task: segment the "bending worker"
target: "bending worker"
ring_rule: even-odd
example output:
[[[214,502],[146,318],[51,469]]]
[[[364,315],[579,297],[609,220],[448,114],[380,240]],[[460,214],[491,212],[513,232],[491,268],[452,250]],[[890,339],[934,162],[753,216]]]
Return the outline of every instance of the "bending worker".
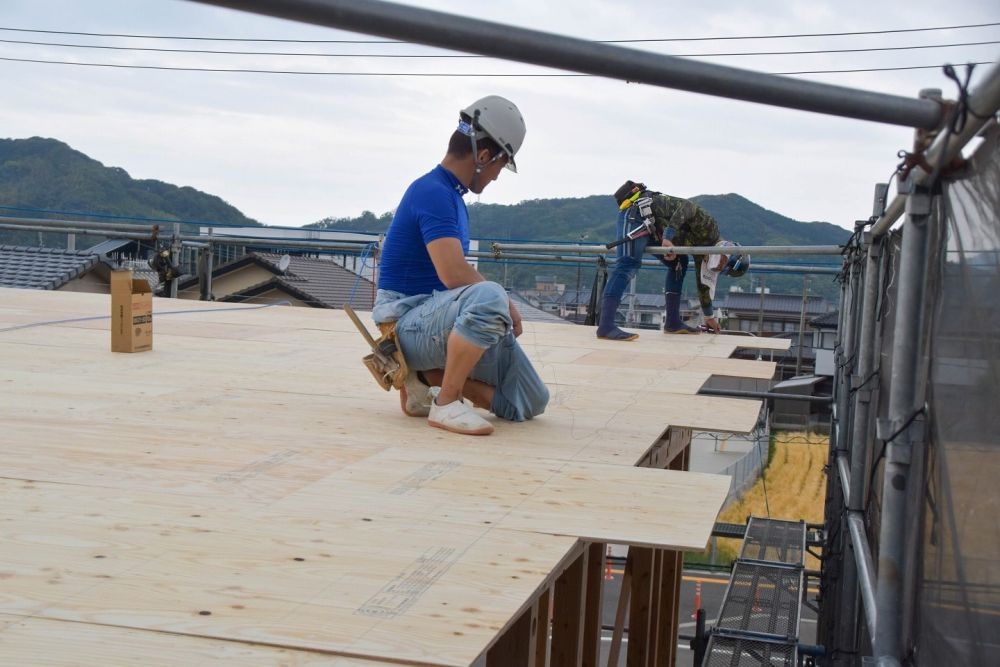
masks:
[[[464,259],[469,249],[469,221],[463,195],[470,191],[479,195],[505,168],[516,172],[514,159],[527,131],[518,107],[502,97],[488,95],[460,112],[460,121],[441,163],[409,185],[390,224],[381,254],[378,287],[373,316],[377,323],[395,322],[398,343],[409,372],[400,392],[402,411],[411,416],[427,416],[429,425],[462,434],[486,435],[495,429],[462,398],[505,419],[522,422],[544,412],[550,394],[515,339],[522,331],[521,316],[501,285],[488,281]]]
[[[638,338],[638,334],[625,331],[615,326],[614,319],[625,289],[640,267],[643,254],[648,245],[658,243],[665,247],[680,246],[719,246],[720,254],[706,257],[695,256],[695,267],[699,299],[707,327],[717,333],[720,329],[712,303],[718,275],[743,276],[749,267],[749,256],[732,251],[736,244],[721,239],[717,222],[708,212],[688,200],[648,190],[644,184],[628,180],[614,194],[620,210],[617,226],[618,238],[626,241],[618,246],[615,268],[604,292],[596,337],[610,340],[629,341]],[[681,291],[689,262],[688,254],[671,253],[658,257],[667,267],[665,286],[665,317],[664,334],[697,334],[698,330],[683,324],[680,314]]]

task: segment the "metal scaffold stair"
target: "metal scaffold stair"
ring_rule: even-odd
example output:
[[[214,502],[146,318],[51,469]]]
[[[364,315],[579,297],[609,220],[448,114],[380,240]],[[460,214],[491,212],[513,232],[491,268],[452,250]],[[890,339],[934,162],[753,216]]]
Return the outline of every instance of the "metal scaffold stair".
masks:
[[[752,517],[748,523],[741,553],[734,565],[730,581],[705,654],[704,667],[730,667],[757,666],[792,667],[797,664],[800,600],[804,583],[805,523],[775,520]]]

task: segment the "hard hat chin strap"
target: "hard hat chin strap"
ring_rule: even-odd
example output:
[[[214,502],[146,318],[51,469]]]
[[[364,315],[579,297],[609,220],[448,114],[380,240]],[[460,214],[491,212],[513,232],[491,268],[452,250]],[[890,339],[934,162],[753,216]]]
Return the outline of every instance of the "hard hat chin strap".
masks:
[[[458,129],[470,137],[471,146],[474,163],[474,175],[468,187],[470,190],[474,191],[483,169],[499,159],[504,153],[502,149],[495,154],[492,159],[484,164],[481,164],[478,159],[477,128],[480,115],[480,111],[477,108],[470,122],[460,121]]]

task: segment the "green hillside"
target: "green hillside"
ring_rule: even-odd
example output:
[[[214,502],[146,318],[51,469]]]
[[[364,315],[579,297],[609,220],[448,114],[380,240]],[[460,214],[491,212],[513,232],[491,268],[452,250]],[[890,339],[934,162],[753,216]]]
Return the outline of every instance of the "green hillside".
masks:
[[[106,215],[193,220],[245,225],[259,225],[220,198],[189,187],[180,187],[157,180],[133,179],[124,169],[106,166],[56,139],[34,137],[27,139],[0,139],[0,205],[64,211],[94,212]],[[38,234],[0,230],[0,243],[37,245]],[[45,235],[46,245],[64,245],[64,239],[57,235]],[[0,215],[20,217],[34,217],[24,212],[0,209]]]
[[[542,199],[525,201],[514,205],[469,204],[471,235],[486,242],[480,246],[485,249],[492,240],[582,242],[587,244],[604,243],[613,240],[617,208],[610,195],[596,195],[582,198]],[[844,243],[851,234],[846,230],[826,222],[800,222],[761,207],[738,194],[703,195],[691,198],[718,219],[722,236],[746,245],[830,245]],[[578,278],[582,289],[588,289],[594,278],[594,265],[586,265],[578,272],[576,265],[529,264],[510,260],[505,267],[500,263],[485,260],[480,267],[485,276],[515,288],[532,286],[536,275],[554,275],[570,289],[576,288]],[[391,221],[391,212],[376,215],[370,211],[357,218],[323,220],[310,227],[360,231],[384,232]],[[801,293],[802,281],[800,276],[770,274],[764,279],[773,292]],[[637,290],[652,293],[662,291],[664,276],[661,270],[649,268],[640,272]],[[811,292],[835,299],[839,291],[830,276],[815,276],[811,281]],[[829,257],[767,258],[762,261],[838,264],[837,260]],[[749,289],[752,275],[732,283]],[[686,281],[688,289],[693,289],[693,281]]]
[[[155,180],[134,180],[122,168],[108,167],[59,141],[36,137],[28,139],[0,139],[0,206],[100,213],[113,216],[194,220],[226,224],[259,225],[220,198],[189,187],[180,187]],[[536,199],[509,205],[472,203],[469,207],[472,236],[481,240],[485,250],[491,240],[604,243],[613,240],[617,209],[610,194],[578,198]],[[746,245],[787,245],[842,244],[850,232],[825,222],[799,222],[759,206],[741,196],[732,194],[704,195],[692,198],[718,219],[723,236]],[[570,289],[589,289],[596,273],[595,264],[562,264],[483,260],[479,267],[486,276],[514,288],[533,287],[537,275],[554,275]],[[365,212],[357,218],[323,220],[308,227],[375,232],[386,231],[393,213]],[[641,270],[637,290],[650,293],[662,291],[664,272],[657,267]],[[801,292],[801,276],[771,275],[765,278],[772,291]],[[0,230],[0,243],[38,245],[38,233]],[[811,291],[834,299],[839,291],[829,276],[815,276],[811,282]],[[767,258],[771,262],[835,263],[837,258]],[[41,241],[47,246],[64,247],[65,235],[45,234]],[[734,283],[749,289],[754,272]],[[25,216],[23,212],[0,209],[0,215]],[[694,280],[687,280],[687,288],[693,290]],[[87,244],[101,239],[90,237]]]

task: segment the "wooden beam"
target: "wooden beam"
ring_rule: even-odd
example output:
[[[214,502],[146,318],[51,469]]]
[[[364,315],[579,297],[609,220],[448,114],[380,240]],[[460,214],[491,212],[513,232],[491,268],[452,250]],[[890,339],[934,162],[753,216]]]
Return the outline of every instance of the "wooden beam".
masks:
[[[533,604],[519,617],[487,652],[486,661],[486,667],[509,667],[517,665],[528,665],[533,654],[532,650],[531,637],[535,608]]]
[[[582,667],[597,667],[600,656],[600,648],[602,632],[602,608],[604,584],[604,577],[607,546],[603,543],[594,543],[588,546],[588,555],[586,573],[586,584],[582,657]]]
[[[532,625],[532,633],[531,640],[533,651],[531,667],[549,667],[549,633],[552,615],[552,587],[548,586],[543,592],[534,606],[534,621]]]
[[[586,549],[555,581],[554,606],[550,665],[554,667],[578,667],[582,659],[583,649],[586,591],[586,576],[588,553]]]
[[[651,626],[654,600],[652,586],[654,558],[654,549],[630,547],[629,553],[633,567],[631,583],[631,598],[629,610],[629,637],[626,663],[628,667],[646,667],[650,656],[651,642]]]
[[[626,612],[630,603],[632,571],[631,548],[627,557],[620,588],[615,619],[609,651],[607,667],[618,667],[621,645],[623,637]]]

